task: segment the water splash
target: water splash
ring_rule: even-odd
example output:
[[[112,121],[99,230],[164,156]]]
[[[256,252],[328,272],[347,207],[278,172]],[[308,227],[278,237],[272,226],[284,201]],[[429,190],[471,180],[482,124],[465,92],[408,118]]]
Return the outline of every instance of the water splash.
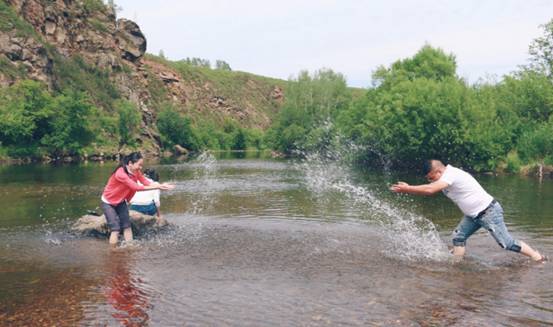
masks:
[[[213,154],[209,151],[204,151],[192,162],[198,166],[194,173],[194,180],[202,182],[205,186],[204,191],[198,194],[197,198],[192,201],[192,207],[188,212],[194,215],[197,215],[211,208],[214,202],[215,185],[217,182],[215,176],[217,169],[217,161]]]
[[[368,188],[357,185],[351,181],[351,166],[345,158],[351,158],[351,152],[359,149],[354,146],[335,148],[340,150],[324,151],[304,154],[303,159],[295,166],[305,174],[305,182],[307,187],[316,198],[320,199],[330,192],[337,192],[344,195],[353,201],[354,205],[359,207],[362,212],[366,212],[370,216],[364,219],[382,226],[388,243],[384,255],[407,260],[417,260],[426,259],[438,261],[446,260],[448,256],[447,247],[442,241],[434,224],[426,218],[399,207],[393,205],[379,198]]]

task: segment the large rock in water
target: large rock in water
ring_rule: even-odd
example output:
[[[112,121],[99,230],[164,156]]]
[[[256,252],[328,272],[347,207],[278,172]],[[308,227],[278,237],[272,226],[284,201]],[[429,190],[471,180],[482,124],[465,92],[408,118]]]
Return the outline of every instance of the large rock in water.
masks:
[[[83,235],[100,236],[108,237],[109,231],[105,215],[98,216],[94,215],[84,215],[75,222],[71,228],[72,231]],[[156,217],[143,214],[134,210],[130,210],[129,213],[134,234],[138,235],[143,234],[149,230],[156,230],[168,224],[163,218],[158,224]]]

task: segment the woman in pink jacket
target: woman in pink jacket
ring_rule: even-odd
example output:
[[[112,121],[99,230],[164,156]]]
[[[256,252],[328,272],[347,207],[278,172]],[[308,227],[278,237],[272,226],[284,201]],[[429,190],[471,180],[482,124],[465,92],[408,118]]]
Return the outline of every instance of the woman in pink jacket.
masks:
[[[174,185],[163,183],[151,182],[143,176],[141,171],[143,162],[143,158],[140,152],[134,152],[124,157],[122,161],[114,171],[110,177],[104,189],[101,199],[102,200],[101,207],[104,213],[111,232],[109,240],[109,244],[116,244],[121,230],[123,231],[125,241],[131,241],[133,237],[129,215],[128,203],[137,191],[141,191],[154,189],[169,190],[174,188]]]

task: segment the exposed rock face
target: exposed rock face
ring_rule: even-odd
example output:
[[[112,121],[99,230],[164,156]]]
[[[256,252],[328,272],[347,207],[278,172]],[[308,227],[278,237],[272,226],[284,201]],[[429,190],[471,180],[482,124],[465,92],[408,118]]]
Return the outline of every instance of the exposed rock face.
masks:
[[[91,215],[84,215],[75,222],[72,227],[71,230],[76,233],[89,236],[94,236],[107,237],[109,233],[109,229],[104,215],[99,216]],[[140,235],[150,230],[155,230],[167,225],[168,224],[164,219],[157,223],[156,217],[142,214],[136,211],[131,210],[129,211],[132,227],[135,234]]]
[[[119,44],[119,48],[122,52],[122,57],[130,61],[135,62],[141,57],[142,57],[146,50],[146,40],[139,27],[136,23],[126,19],[119,19],[117,22],[117,31],[116,36]]]
[[[283,101],[284,97],[283,89],[277,86],[275,87],[274,87],[271,93],[271,97],[275,100],[279,101]]]
[[[137,24],[127,19],[115,20],[115,13],[107,7],[88,9],[80,1],[8,0],[17,13],[33,26],[36,32],[55,48],[62,56],[67,57],[77,54],[83,57],[89,63],[108,70],[119,68],[122,64],[119,59],[123,59],[135,65],[146,51],[146,39]],[[4,53],[12,61],[25,61],[35,68],[33,72],[37,79],[47,81],[52,77],[51,72],[47,69],[53,58],[49,58],[42,44],[35,38],[25,37],[17,37],[18,31],[14,30],[1,35],[1,41],[0,53]]]
[[[0,55],[3,54],[11,61],[10,65],[13,65],[13,69],[21,71],[24,70],[30,78],[42,81],[50,85],[50,80],[52,65],[52,61],[48,56],[46,50],[42,44],[32,38],[17,36],[16,32],[8,34],[0,34]],[[3,76],[0,80],[0,86],[5,86],[10,84],[17,78],[14,76]]]
[[[184,113],[203,115],[211,111],[220,122],[230,116],[248,127],[267,127],[270,123],[270,115],[275,114],[282,99],[282,89],[262,86],[250,79],[240,78],[243,82],[242,89],[262,101],[252,102],[237,95],[221,92],[209,80],[188,78],[181,72],[164,64],[143,58],[148,42],[136,23],[126,19],[117,20],[114,10],[104,6],[100,0],[4,0],[30,27],[0,30],[0,87],[10,85],[18,80],[29,78],[42,81],[52,88],[57,85],[56,72],[66,59],[80,57],[88,66],[98,68],[101,73],[107,73],[120,96],[133,102],[142,115],[141,136],[142,151],[146,154],[160,155],[161,139],[155,127],[157,104],[169,102]],[[271,108],[269,114],[260,110],[259,102]]]
[[[148,155],[159,155],[160,139],[154,124],[154,117],[149,102],[150,96],[145,78],[137,72],[143,64],[141,59],[146,50],[146,40],[138,25],[127,19],[116,20],[115,12],[102,4],[101,1],[43,0],[7,0],[7,2],[20,17],[33,28],[22,31],[21,27],[6,31],[0,31],[0,58],[12,73],[6,74],[0,71],[0,86],[7,86],[22,78],[29,78],[42,81],[52,88],[56,81],[54,74],[55,65],[63,65],[63,60],[78,56],[86,63],[107,73],[121,96],[133,102],[140,111],[143,117],[142,129],[145,139],[151,140],[143,150]],[[87,7],[85,3],[93,4],[93,7]],[[56,61],[56,55],[61,58]]]

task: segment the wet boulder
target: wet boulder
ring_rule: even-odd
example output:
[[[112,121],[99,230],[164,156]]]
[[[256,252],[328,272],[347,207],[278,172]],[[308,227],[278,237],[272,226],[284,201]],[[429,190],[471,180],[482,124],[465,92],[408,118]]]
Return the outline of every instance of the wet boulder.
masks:
[[[97,215],[88,214],[81,217],[72,225],[71,230],[76,233],[89,236],[106,237],[109,235],[109,230],[106,219],[104,215],[99,216]],[[132,227],[134,235],[140,235],[152,230],[157,230],[169,224],[163,218],[158,222],[156,217],[143,214],[134,210],[130,210],[129,213]]]

